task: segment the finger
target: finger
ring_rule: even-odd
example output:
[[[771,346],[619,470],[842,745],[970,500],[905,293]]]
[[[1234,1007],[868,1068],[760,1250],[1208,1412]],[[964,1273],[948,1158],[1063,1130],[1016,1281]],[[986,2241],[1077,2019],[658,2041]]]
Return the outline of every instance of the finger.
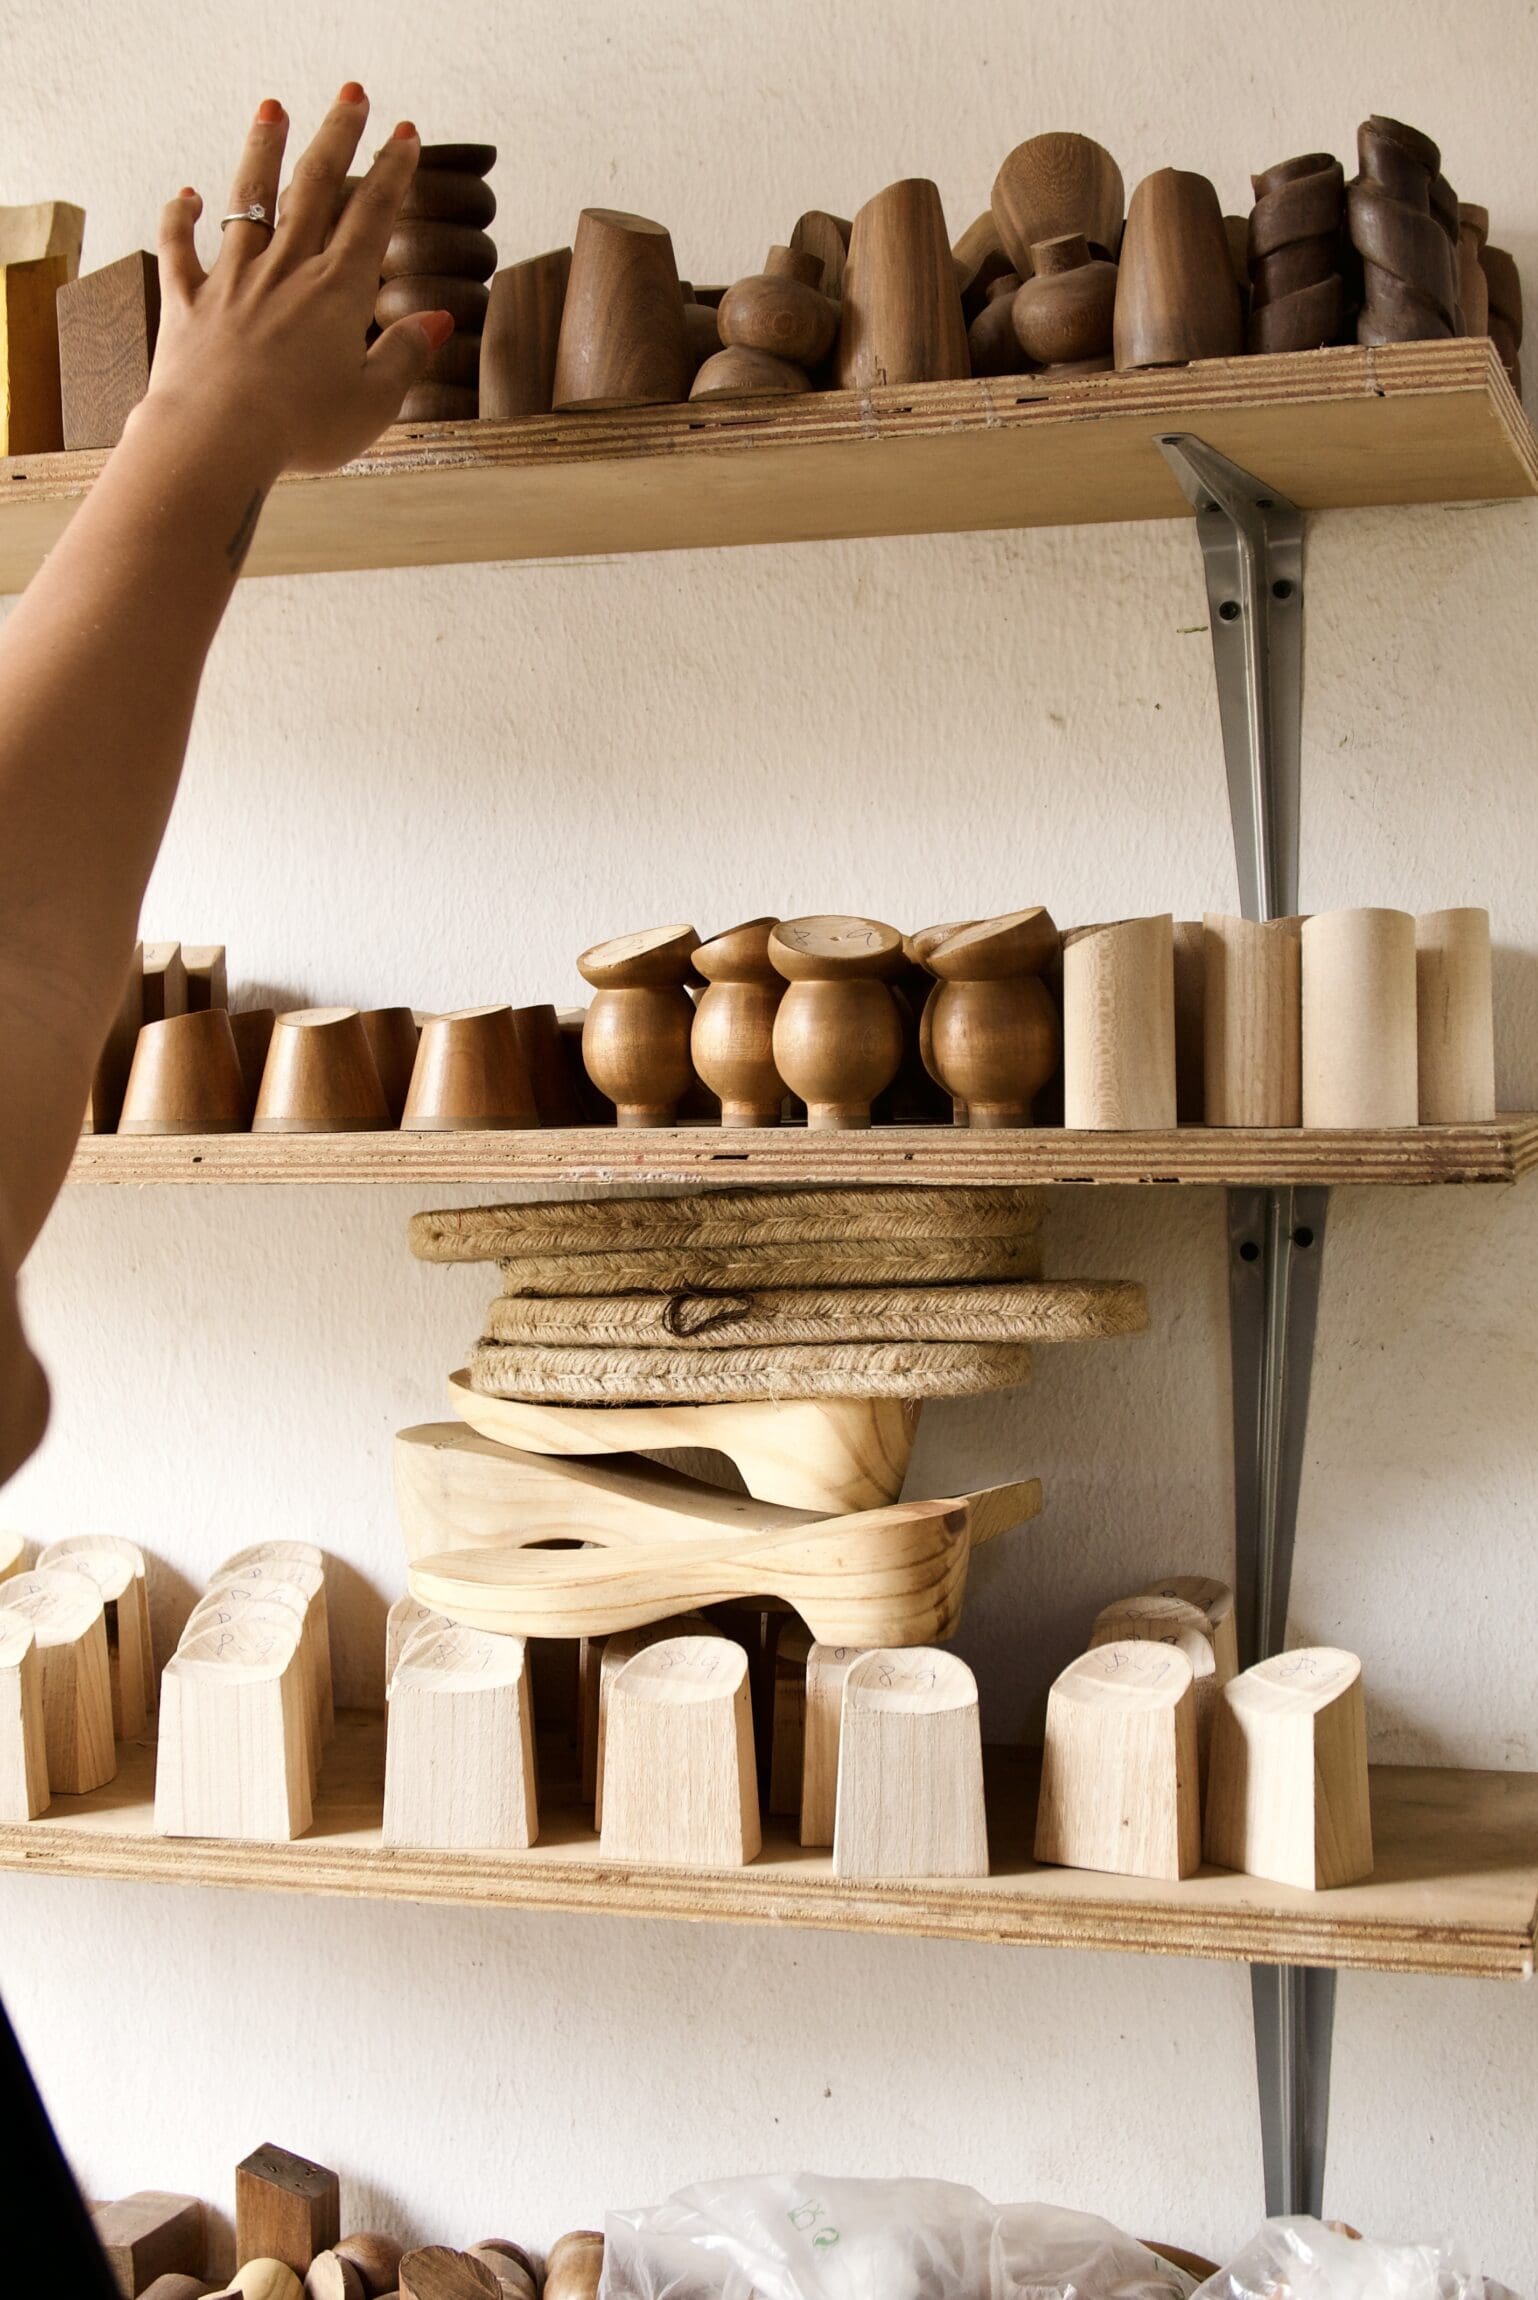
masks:
[[[415,314],[394,323],[381,334],[365,357],[364,371],[381,430],[396,418],[407,392],[423,378],[432,356],[453,334],[453,321],[448,313],[435,311]]]
[[[384,254],[418,164],[421,146],[414,123],[402,120],[376,154],[370,170],[355,187],[333,232],[330,249],[335,259],[366,283],[370,304],[376,295]]]
[[[162,297],[172,290],[188,301],[204,283],[206,277],[196,252],[195,229],[202,212],[201,197],[188,186],[162,210],[157,241]]]
[[[255,205],[263,209],[268,223],[240,221],[223,224],[220,264],[240,268],[266,252],[271,240],[283,156],[289,125],[285,109],[274,99],[266,99],[256,113],[231,189],[227,213],[235,214]]]
[[[326,243],[342,202],[347,171],[368,118],[368,101],[360,83],[345,83],[314,138],[296,164],[284,198],[274,253],[280,267],[287,269],[319,252]]]

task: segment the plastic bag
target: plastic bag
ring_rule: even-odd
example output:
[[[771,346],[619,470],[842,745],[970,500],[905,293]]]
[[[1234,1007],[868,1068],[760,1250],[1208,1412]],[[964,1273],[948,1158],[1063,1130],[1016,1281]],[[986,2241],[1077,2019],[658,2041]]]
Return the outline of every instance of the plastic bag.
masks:
[[[659,2207],[608,2216],[600,2300],[1188,2300],[1194,2281],[1101,2219],[1042,2204],[997,2208],[969,2187],[933,2180],[869,2181],[793,2175],[699,2183]]]
[[[1358,2237],[1312,2218],[1298,2216],[1268,2219],[1228,2266],[1200,2287],[1200,2300],[1513,2300],[1504,2287],[1482,2279],[1459,2249],[1446,2243],[1394,2244]]]

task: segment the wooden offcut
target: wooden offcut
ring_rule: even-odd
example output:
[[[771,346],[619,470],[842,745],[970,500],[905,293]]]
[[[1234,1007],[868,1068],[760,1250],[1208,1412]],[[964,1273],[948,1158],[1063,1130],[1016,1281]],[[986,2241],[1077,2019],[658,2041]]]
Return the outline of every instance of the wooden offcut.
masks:
[[[196,2275],[204,2265],[205,2228],[202,2202],[194,2196],[148,2190],[91,2208],[96,2234],[124,2300],[132,2300],[160,2276],[173,2273]]]
[[[335,2172],[278,2145],[266,2142],[235,2167],[235,2224],[237,2257],[244,2262],[261,2257],[281,2260],[302,2278],[316,2253],[334,2247],[340,2234],[338,2177]]]
[[[11,456],[57,452],[64,447],[61,400],[57,295],[72,273],[65,257],[51,254],[32,261],[0,262],[0,454]]]
[[[68,450],[111,447],[120,439],[129,415],[147,391],[160,317],[159,271],[154,255],[138,250],[104,268],[63,284],[58,291],[58,321],[62,414],[62,445]]]

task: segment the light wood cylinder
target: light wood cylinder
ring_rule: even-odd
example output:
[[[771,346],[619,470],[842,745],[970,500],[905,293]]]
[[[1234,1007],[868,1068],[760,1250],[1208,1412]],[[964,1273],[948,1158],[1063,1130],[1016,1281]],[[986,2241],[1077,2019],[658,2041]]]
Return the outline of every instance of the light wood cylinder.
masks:
[[[562,248],[498,270],[491,283],[479,358],[479,412],[482,420],[506,421],[551,411],[558,341],[572,259],[571,248]]]
[[[583,209],[576,234],[561,319],[553,384],[553,407],[558,411],[686,401],[693,371],[679,280],[670,236],[665,227],[642,217],[606,209]]]
[[[1302,926],[1302,1123],[1310,1128],[1382,1128],[1415,1126],[1418,1116],[1415,922],[1409,913],[1385,909],[1353,909],[1307,917]]]
[[[1063,961],[1065,1128],[1088,1130],[1164,1130],[1176,1124],[1173,923],[1170,913],[1153,917],[1078,928],[1064,936]]]
[[[835,356],[835,381],[843,390],[964,377],[971,372],[966,327],[939,191],[929,179],[907,179],[889,186],[865,204],[854,218],[842,288],[840,329]]]
[[[1204,1122],[1211,1127],[1298,1127],[1302,1117],[1300,920],[1257,922],[1220,914],[1204,914]]]
[[[1488,911],[1477,908],[1456,908],[1421,914],[1415,923],[1419,1119],[1422,1124],[1454,1124],[1494,1119],[1495,1111],[1494,1045],[1491,947]]]

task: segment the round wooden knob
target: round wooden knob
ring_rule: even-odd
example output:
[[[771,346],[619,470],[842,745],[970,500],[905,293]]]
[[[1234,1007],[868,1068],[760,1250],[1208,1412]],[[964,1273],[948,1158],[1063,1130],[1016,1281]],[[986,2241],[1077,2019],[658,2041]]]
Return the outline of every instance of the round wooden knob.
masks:
[[[718,323],[722,344],[767,352],[807,370],[819,366],[831,348],[838,324],[838,308],[803,278],[783,272],[749,276],[728,289],[719,307]],[[776,251],[792,262],[797,261],[790,250]]]
[[[424,145],[419,152],[418,172],[448,170],[483,176],[489,173],[496,162],[498,149],[494,144],[462,142]]]
[[[789,982],[848,980],[859,978],[887,980],[900,971],[904,957],[902,937],[895,928],[860,916],[818,915],[780,923],[769,936],[768,952],[775,969]]]
[[[689,1049],[696,1012],[683,984],[693,975],[693,953],[700,939],[691,926],[671,926],[628,935],[589,949],[578,958],[578,969],[597,991],[582,1027],[582,1056],[590,1079],[616,1106],[617,1123],[623,1127],[668,1125],[676,1118],[677,1106],[695,1078]]]
[[[1049,912],[1037,906],[993,919],[975,922],[946,933],[933,929],[924,962],[941,981],[996,980],[1042,972],[1061,952],[1061,936]]]
[[[384,281],[376,298],[375,317],[382,328],[415,312],[442,309],[455,319],[456,327],[479,333],[483,325],[489,302],[489,288],[475,280],[441,274],[410,274]]]
[[[689,393],[690,400],[733,399],[802,394],[811,390],[810,380],[804,368],[768,352],[736,344],[713,353],[699,367]]]
[[[362,2281],[367,2300],[383,2300],[383,2295],[397,2290],[399,2266],[404,2248],[391,2237],[375,2231],[363,2231],[343,2237],[333,2249],[356,2269]]]
[[[694,964],[708,982],[693,1023],[692,1050],[695,1071],[722,1100],[721,1123],[728,1128],[778,1124],[786,1089],[773,1059],[773,1024],[786,986],[768,956],[769,935],[779,922],[765,917],[726,931],[695,951]]]
[[[486,233],[468,224],[433,221],[402,221],[395,227],[382,260],[381,275],[385,282],[416,274],[440,274],[485,283],[496,269],[496,245]]]
[[[317,2255],[312,2261],[304,2279],[305,2300],[368,2300],[366,2288],[355,2264],[337,2252],[328,2250]]]
[[[603,2268],[604,2240],[600,2231],[581,2230],[572,2232],[558,2239],[547,2257],[543,2300],[596,2300]]]
[[[401,205],[400,216],[403,221],[449,221],[483,229],[496,219],[497,205],[495,194],[482,178],[465,170],[419,168]]]
[[[1082,234],[1067,234],[1032,246],[1034,276],[1023,284],[1012,305],[1012,322],[1018,343],[1026,356],[1044,366],[1079,364],[1111,357],[1118,273],[1115,263],[1092,258]]]
[[[675,925],[633,933],[590,947],[577,958],[577,968],[585,980],[598,989],[682,986],[689,978],[700,937],[691,925]]]
[[[503,2300],[501,2288],[488,2265],[468,2255],[445,2247],[432,2245],[403,2255],[399,2269],[399,2300]]]

